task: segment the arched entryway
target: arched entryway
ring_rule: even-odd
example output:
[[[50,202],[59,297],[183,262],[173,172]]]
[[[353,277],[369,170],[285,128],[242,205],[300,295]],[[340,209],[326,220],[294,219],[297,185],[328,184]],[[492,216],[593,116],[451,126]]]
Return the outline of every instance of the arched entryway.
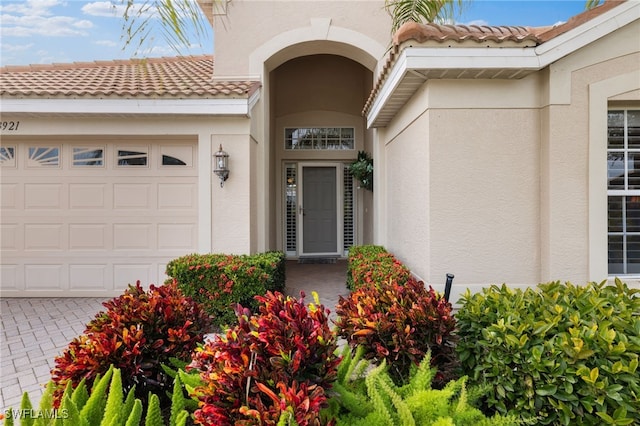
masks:
[[[372,152],[372,139],[361,112],[372,86],[373,72],[359,62],[340,54],[316,53],[294,57],[280,64],[269,72],[269,114],[270,142],[269,155],[271,167],[271,205],[276,249],[285,251],[289,257],[344,257],[351,245],[369,242],[372,238],[372,194],[364,189],[359,189],[349,173],[348,166],[357,156],[358,151]]]

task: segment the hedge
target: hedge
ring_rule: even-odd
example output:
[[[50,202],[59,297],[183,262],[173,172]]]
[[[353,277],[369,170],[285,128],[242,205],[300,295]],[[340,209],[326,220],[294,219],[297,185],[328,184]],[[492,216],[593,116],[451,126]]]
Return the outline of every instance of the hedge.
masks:
[[[352,246],[349,251],[347,277],[347,289],[354,290],[365,284],[373,282],[386,282],[393,281],[401,284],[408,281],[411,276],[409,269],[405,266],[383,247],[375,245]]]
[[[253,255],[191,254],[172,260],[167,266],[166,273],[171,279],[175,279],[183,293],[202,304],[207,312],[213,317],[213,324],[219,328],[237,323],[234,308],[238,303],[254,312],[258,310],[258,303],[254,297],[258,295],[264,295],[269,291],[283,292],[285,285],[285,266],[286,262],[284,253],[274,251]]]

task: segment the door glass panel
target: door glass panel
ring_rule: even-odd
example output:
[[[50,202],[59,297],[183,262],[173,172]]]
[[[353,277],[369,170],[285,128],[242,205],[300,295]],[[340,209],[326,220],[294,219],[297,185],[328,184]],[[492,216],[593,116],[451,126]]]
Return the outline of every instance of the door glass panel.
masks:
[[[624,268],[623,245],[623,235],[609,235],[608,242],[608,272],[610,275],[625,274]]]
[[[608,232],[623,232],[623,209],[622,202],[625,197],[613,196],[608,196]]]

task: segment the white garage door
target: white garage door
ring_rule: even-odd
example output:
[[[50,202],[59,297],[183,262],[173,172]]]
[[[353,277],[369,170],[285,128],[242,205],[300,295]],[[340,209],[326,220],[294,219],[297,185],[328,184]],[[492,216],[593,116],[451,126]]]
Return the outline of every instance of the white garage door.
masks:
[[[196,142],[187,140],[102,140],[90,137],[90,142],[46,142],[21,141],[14,144],[3,142],[0,148],[1,180],[1,281],[2,296],[91,296],[119,294],[130,283],[140,280],[143,284],[164,282],[165,263],[174,258],[197,250],[197,177]]]

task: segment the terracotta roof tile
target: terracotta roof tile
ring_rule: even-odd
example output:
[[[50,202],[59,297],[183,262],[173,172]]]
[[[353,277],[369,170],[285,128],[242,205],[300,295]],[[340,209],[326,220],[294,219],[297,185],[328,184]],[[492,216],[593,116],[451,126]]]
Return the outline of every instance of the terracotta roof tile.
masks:
[[[514,26],[490,26],[468,25],[455,25],[421,24],[414,22],[409,22],[402,25],[395,34],[392,41],[397,45],[409,40],[414,40],[420,43],[427,41],[447,42],[450,41],[462,42],[469,41],[479,42],[492,41],[498,43],[509,41],[521,43],[527,41],[539,42],[538,32],[530,27]]]
[[[410,22],[403,24],[393,36],[393,43],[388,56],[380,71],[371,93],[364,106],[362,114],[367,114],[401,51],[412,41],[419,43],[431,42],[442,43],[442,48],[449,48],[451,41],[457,42],[460,47],[466,47],[483,42],[503,43],[508,42],[523,47],[540,45],[585,23],[623,3],[629,0],[606,0],[603,4],[574,16],[564,23],[559,25],[543,27],[502,26],[453,25],[425,24]]]
[[[208,55],[162,58],[85,62],[62,64],[18,66],[8,66],[0,68],[0,95],[15,97],[110,97],[131,98],[135,97],[158,98],[165,97],[194,98],[226,96],[237,97],[247,97],[259,87],[261,83],[254,81],[217,81],[213,79],[213,57]]]

